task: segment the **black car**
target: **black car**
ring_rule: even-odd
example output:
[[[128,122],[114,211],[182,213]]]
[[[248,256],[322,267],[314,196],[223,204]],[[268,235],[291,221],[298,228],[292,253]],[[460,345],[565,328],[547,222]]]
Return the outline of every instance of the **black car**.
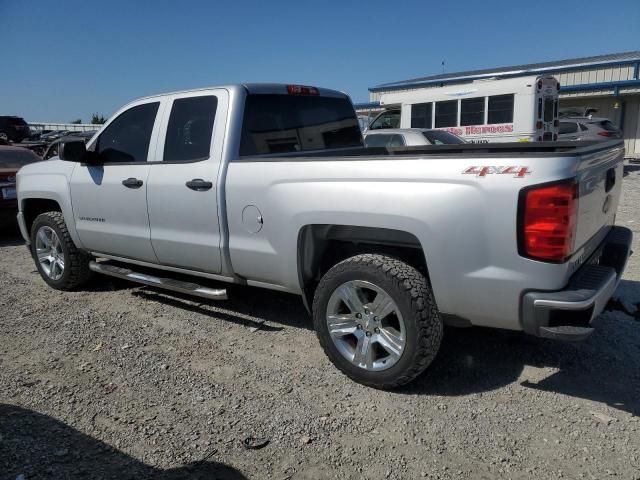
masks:
[[[23,118],[15,116],[0,116],[0,139],[8,140],[14,142],[20,142],[24,139],[30,136],[30,129],[27,123]]]

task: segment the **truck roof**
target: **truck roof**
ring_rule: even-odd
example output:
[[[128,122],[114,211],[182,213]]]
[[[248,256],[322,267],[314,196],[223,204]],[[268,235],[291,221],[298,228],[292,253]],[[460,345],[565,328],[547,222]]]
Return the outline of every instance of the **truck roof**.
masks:
[[[287,94],[287,86],[293,84],[275,83],[244,83],[240,84],[215,85],[190,89],[159,93],[152,95],[137,98],[134,101],[161,97],[169,95],[192,93],[209,90],[215,88],[219,88],[237,91],[243,89],[251,94]],[[315,87],[321,96],[349,98],[347,94],[343,92],[325,88]]]

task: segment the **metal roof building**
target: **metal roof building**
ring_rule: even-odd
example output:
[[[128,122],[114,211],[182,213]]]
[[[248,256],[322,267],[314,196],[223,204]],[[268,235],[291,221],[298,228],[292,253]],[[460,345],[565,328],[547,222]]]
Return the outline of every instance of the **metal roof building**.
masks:
[[[625,145],[628,157],[640,158],[640,51],[628,52],[505,67],[441,74],[382,84],[369,88],[371,102],[355,105],[358,112],[369,112],[381,109],[379,99],[384,92],[413,91],[448,85],[462,84],[485,78],[504,78],[544,74],[554,75],[560,82],[561,107],[590,107],[598,109],[597,116],[607,117],[620,126],[624,131]]]

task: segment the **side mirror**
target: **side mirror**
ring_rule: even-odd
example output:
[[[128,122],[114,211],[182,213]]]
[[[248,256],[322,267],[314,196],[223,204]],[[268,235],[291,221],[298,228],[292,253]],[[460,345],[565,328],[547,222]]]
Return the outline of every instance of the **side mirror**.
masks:
[[[80,163],[84,163],[91,166],[101,164],[99,157],[95,152],[87,151],[84,140],[74,140],[64,140],[60,142],[58,149],[58,157],[62,160]]]

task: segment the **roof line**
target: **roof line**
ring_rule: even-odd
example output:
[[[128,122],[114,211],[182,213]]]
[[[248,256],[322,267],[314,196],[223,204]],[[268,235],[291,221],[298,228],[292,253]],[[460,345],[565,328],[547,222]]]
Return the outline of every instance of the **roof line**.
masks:
[[[499,67],[495,69],[485,69],[424,77],[381,84],[367,89],[371,92],[395,90],[435,84],[444,84],[457,83],[484,78],[497,77],[507,78],[521,75],[577,70],[592,67],[637,64],[640,60],[640,51],[633,51],[623,53],[556,61],[537,64],[530,64],[507,67]],[[629,57],[627,58],[603,60],[613,55]]]

